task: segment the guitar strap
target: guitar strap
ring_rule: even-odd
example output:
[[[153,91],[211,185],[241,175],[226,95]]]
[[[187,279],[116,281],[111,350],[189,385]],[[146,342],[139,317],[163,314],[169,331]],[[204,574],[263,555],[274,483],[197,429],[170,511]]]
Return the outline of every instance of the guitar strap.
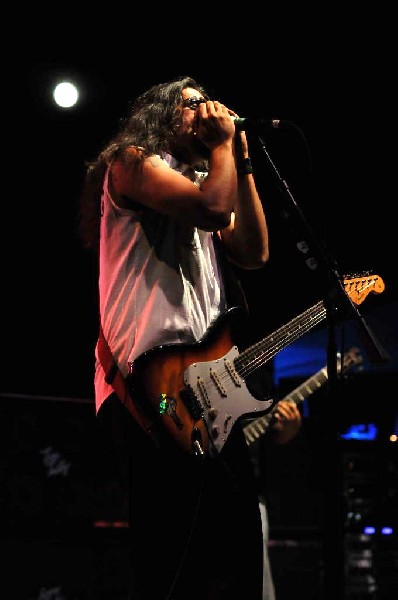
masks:
[[[112,386],[116,394],[123,405],[127,408],[144,432],[150,436],[155,444],[159,447],[159,442],[156,434],[156,430],[153,424],[134,401],[129,391],[126,380],[115,361],[103,332],[101,324],[100,323],[98,343],[97,347],[98,351],[98,356],[105,373],[105,381]]]

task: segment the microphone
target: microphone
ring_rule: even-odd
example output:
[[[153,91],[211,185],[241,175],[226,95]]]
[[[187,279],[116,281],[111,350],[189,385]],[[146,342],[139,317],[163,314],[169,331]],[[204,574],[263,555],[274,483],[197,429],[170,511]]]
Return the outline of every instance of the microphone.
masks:
[[[276,119],[262,119],[256,120],[248,118],[240,117],[233,118],[236,130],[241,131],[263,131],[281,128],[285,128],[290,126],[292,122]]]

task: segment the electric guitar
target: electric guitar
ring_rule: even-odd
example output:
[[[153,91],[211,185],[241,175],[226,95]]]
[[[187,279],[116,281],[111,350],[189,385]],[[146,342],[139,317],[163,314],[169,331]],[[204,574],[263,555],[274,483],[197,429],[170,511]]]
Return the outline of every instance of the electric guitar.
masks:
[[[288,394],[281,400],[292,402],[298,404],[302,402],[328,381],[328,375],[327,366],[325,366]],[[259,440],[261,436],[265,434],[278,407],[278,401],[267,414],[255,419],[243,427],[244,434],[248,445],[252,445]],[[354,366],[362,363],[363,359],[358,348],[352,346],[344,355],[343,361],[341,361],[341,354],[337,355],[338,359],[337,368],[338,373],[345,372]]]
[[[189,453],[199,456],[209,455],[213,456],[220,453],[236,421],[243,416],[248,417],[267,412],[276,401],[272,399],[259,400],[249,392],[245,379],[270,360],[279,352],[326,319],[327,313],[324,302],[320,301],[268,336],[239,353],[238,347],[232,343],[232,322],[240,312],[239,307],[231,308],[218,317],[199,341],[193,344],[171,344],[155,347],[142,354],[131,364],[127,382],[131,395],[156,422],[161,424],[160,432],[172,437],[179,447]],[[361,304],[370,292],[381,293],[384,289],[384,283],[378,275],[344,279],[344,289],[354,304]]]

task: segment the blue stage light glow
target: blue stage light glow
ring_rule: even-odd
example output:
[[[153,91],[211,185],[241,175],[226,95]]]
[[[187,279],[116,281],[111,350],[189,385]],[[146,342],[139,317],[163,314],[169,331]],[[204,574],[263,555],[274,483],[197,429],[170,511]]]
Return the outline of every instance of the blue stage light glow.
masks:
[[[348,440],[348,439],[357,440],[374,440],[377,438],[378,430],[377,426],[372,423],[367,424],[354,424],[349,427],[345,433],[340,435],[341,438]]]

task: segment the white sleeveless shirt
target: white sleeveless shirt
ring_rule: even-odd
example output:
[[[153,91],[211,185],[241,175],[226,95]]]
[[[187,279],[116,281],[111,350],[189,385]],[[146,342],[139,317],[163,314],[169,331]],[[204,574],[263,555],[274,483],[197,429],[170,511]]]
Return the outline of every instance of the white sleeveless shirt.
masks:
[[[181,220],[162,215],[145,207],[135,210],[118,207],[112,199],[108,186],[108,171],[105,176],[101,201],[101,212],[99,258],[99,305],[101,324],[112,353],[123,375],[129,374],[129,364],[143,353],[157,346],[173,343],[194,343],[203,337],[212,322],[226,307],[224,290],[216,258],[212,234],[188,225]],[[99,362],[97,348],[94,355],[96,359],[94,380],[96,412],[113,390],[105,381],[104,372]],[[166,154],[161,158],[173,169],[183,173],[187,170],[187,165],[179,163],[171,156]],[[194,172],[195,184],[199,186],[206,174]]]

